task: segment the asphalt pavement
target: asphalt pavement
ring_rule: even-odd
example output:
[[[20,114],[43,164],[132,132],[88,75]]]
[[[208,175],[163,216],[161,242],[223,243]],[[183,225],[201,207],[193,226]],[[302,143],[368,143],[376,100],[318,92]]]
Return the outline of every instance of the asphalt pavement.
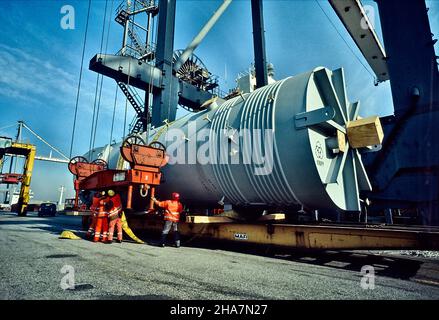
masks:
[[[27,217],[18,217],[12,213],[0,212],[0,299],[307,299],[439,299],[439,260],[420,257],[408,257],[395,254],[387,255],[364,251],[288,252],[282,252],[234,248],[212,243],[200,245],[189,243],[180,248],[169,247],[163,248],[157,247],[153,236],[146,236],[147,244],[139,244],[128,242],[109,244],[95,243],[85,240],[67,240],[58,238],[62,230],[72,230],[82,238],[80,217],[64,216],[40,218],[32,214]]]

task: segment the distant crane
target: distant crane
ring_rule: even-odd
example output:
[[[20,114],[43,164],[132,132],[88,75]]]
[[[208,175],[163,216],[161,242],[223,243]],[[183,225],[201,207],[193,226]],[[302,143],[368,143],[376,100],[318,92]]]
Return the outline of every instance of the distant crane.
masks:
[[[30,187],[33,168],[35,160],[48,161],[58,163],[68,163],[69,161],[68,157],[58,149],[46,141],[33,130],[23,121],[18,121],[18,125],[16,138],[14,141],[10,138],[4,137],[0,137],[0,184],[6,184],[5,203],[10,197],[10,184],[21,184],[19,197],[16,210],[18,214],[22,216],[26,215],[28,205],[30,198]],[[36,146],[32,144],[22,142],[22,132],[23,128],[27,129],[30,133],[49,147],[49,148],[59,154],[61,158],[52,157],[52,150],[49,155],[50,156],[40,156],[36,155]],[[20,158],[25,159],[21,175],[16,173],[16,161],[14,166],[14,158]],[[10,157],[9,169],[9,173],[3,173],[2,171],[6,156]]]

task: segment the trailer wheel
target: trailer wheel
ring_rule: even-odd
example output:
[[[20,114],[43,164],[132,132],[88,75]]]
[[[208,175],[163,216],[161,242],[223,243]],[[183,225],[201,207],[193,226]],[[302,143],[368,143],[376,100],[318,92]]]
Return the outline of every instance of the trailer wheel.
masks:
[[[145,141],[139,136],[137,135],[130,135],[124,140],[122,146],[125,147],[130,147],[133,145],[146,145]]]
[[[68,166],[70,172],[74,175],[78,174],[74,170],[76,162],[77,163],[88,163],[88,161],[85,157],[81,156],[76,156],[71,159],[70,160]]]
[[[150,147],[163,150],[166,151],[166,148],[164,144],[158,141],[154,141],[150,143],[149,146]]]
[[[101,159],[95,159],[92,163],[94,164],[103,166],[103,169],[101,170],[107,170],[108,168],[108,164],[105,160]]]

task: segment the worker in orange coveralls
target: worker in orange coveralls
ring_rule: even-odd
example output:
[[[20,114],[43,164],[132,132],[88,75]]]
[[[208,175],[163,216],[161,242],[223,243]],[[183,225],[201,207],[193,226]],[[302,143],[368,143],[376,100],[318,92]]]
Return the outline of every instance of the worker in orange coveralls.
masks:
[[[108,213],[109,224],[108,237],[108,241],[105,243],[113,243],[113,237],[115,226],[117,229],[117,242],[122,244],[122,223],[121,219],[122,211],[122,204],[120,196],[112,190],[108,190],[107,195],[108,193],[109,199],[109,205],[110,209]]]
[[[174,233],[175,245],[177,248],[180,247],[180,236],[178,230],[178,223],[180,218],[180,214],[183,210],[183,206],[180,202],[180,196],[178,193],[174,192],[171,200],[162,201],[158,201],[156,198],[152,198],[155,204],[160,207],[165,209],[164,220],[164,226],[162,231],[161,240],[161,244],[160,242],[161,247],[165,247],[166,238],[172,227]]]
[[[106,242],[108,235],[108,211],[110,204],[111,206],[110,200],[105,191],[102,191],[100,194],[99,202],[96,218],[95,234],[94,235],[93,242],[97,242],[99,241]]]
[[[86,236],[89,240],[90,239],[94,236],[96,224],[96,219],[98,211],[99,205],[100,195],[99,193],[95,193],[92,200],[92,205],[90,206],[91,216],[91,222],[88,230],[86,234]]]

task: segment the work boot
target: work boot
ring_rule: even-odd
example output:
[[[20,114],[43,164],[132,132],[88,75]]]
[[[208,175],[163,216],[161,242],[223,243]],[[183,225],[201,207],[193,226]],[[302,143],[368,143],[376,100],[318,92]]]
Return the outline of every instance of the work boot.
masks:
[[[167,235],[166,234],[162,234],[161,236],[160,245],[161,247],[165,247],[166,237]]]
[[[177,230],[177,232],[175,232],[175,245],[178,249],[180,246],[180,234]]]

